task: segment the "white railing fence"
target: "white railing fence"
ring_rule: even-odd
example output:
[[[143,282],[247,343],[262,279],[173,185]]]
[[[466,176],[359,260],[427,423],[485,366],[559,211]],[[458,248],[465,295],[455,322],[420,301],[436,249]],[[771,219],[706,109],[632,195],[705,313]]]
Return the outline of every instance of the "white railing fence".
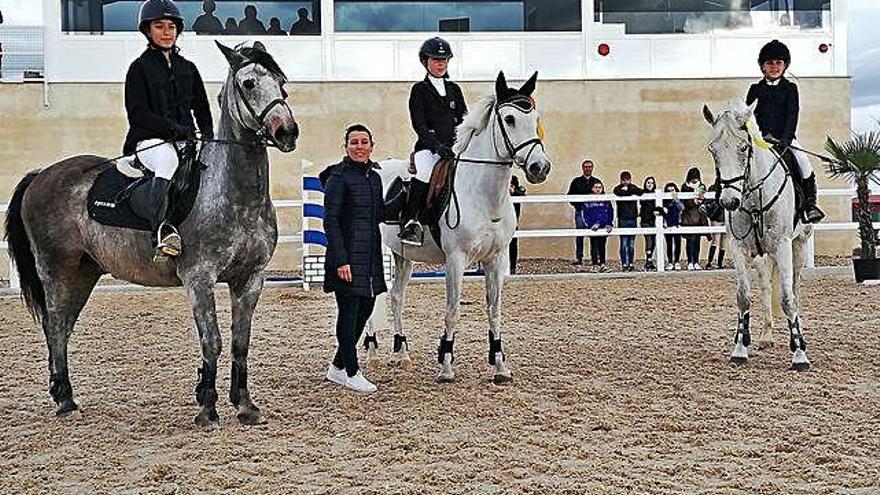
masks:
[[[568,228],[558,229],[517,230],[515,237],[519,239],[594,236],[655,235],[655,253],[658,272],[665,272],[665,234],[697,234],[726,233],[724,226],[681,227],[664,227],[662,219],[658,218],[655,228],[613,228],[612,231]],[[611,194],[599,195],[544,195],[520,196],[512,198],[514,203],[530,204],[565,203],[587,201],[602,201],[606,200],[614,202],[647,200],[654,199],[656,205],[661,206],[664,199],[671,199],[671,194],[662,193],[639,196],[618,197]],[[815,232],[856,232],[859,224],[853,222],[826,222],[814,225]],[[855,197],[855,189],[824,189],[818,191],[818,197],[839,197],[851,199]],[[303,232],[298,234],[280,236],[278,243],[286,245],[300,245],[300,251],[305,252],[303,248]],[[299,199],[274,201],[275,208],[292,208],[299,209],[303,207],[303,201]],[[17,273],[11,260],[7,255],[10,278],[10,287],[15,289],[19,288]],[[815,266],[814,237],[810,239],[807,266],[811,268]],[[679,193],[677,197],[681,200],[696,198],[696,193]],[[7,204],[0,204],[0,213],[6,214]],[[7,251],[8,247],[6,242],[0,242],[0,250]],[[711,198],[713,193],[706,193],[705,199]],[[880,227],[880,222],[874,226]]]

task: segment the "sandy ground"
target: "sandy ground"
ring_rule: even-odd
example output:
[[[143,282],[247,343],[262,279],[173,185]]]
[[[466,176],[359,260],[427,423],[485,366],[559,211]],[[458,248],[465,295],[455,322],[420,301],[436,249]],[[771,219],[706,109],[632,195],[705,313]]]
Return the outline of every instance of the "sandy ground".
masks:
[[[332,297],[290,289],[267,289],[258,310],[251,350],[251,391],[270,422],[265,427],[239,427],[227,402],[229,358],[224,356],[218,383],[222,429],[199,432],[191,422],[197,410],[193,392],[200,355],[185,296],[177,290],[93,295],[71,340],[72,378],[83,417],[64,421],[56,419],[47,389],[46,353],[42,334],[15,297],[0,298],[0,484],[10,493],[525,493],[690,493],[761,494],[880,493],[880,340],[874,337],[880,321],[879,289],[859,286],[842,276],[808,281],[805,293],[806,334],[814,370],[805,374],[790,373],[785,331],[777,330],[777,346],[761,353],[742,369],[727,365],[734,319],[732,279],[724,276],[510,281],[505,292],[505,346],[516,377],[512,384],[495,386],[487,363],[482,283],[468,283],[456,348],[457,384],[436,385],[436,340],[441,330],[443,290],[440,284],[417,284],[407,305],[414,369],[407,372],[387,366],[370,375],[381,389],[372,396],[359,396],[321,380],[334,345]],[[221,327],[228,328],[230,315],[225,293],[219,296]],[[379,337],[383,358],[390,350],[390,337],[387,331]]]

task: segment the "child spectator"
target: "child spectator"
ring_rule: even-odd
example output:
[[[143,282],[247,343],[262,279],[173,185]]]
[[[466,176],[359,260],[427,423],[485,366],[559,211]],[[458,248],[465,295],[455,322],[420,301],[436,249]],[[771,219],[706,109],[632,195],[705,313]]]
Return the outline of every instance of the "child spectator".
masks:
[[[664,187],[664,192],[672,194],[672,199],[663,199],[663,211],[656,214],[663,214],[664,228],[677,227],[680,225],[681,215],[684,208],[683,204],[678,198],[679,187],[674,182],[669,182]],[[666,260],[667,258],[666,270],[680,270],[681,234],[665,234],[666,248]]]
[[[722,268],[725,254],[724,243],[725,239],[725,235],[721,233],[713,233],[711,239],[711,243],[709,249],[708,259],[705,267],[708,271],[714,268]],[[724,209],[717,198],[706,201],[706,214],[710,222],[710,226],[725,226],[725,218]],[[720,188],[717,180],[716,183],[709,187],[708,191],[720,194]],[[717,264],[713,266],[716,250],[718,255]]]
[[[656,224],[655,210],[657,210],[655,199],[650,199],[639,201],[639,208],[640,226],[643,228],[654,228]],[[656,265],[654,259],[654,254],[656,239],[654,234],[645,234],[645,263],[644,267],[645,271],[651,271],[656,270]],[[642,191],[645,194],[651,194],[656,192],[656,181],[654,177],[649,176],[644,179]]]
[[[638,212],[638,203],[635,201],[617,201],[618,221],[618,227],[623,228],[634,228],[637,226]],[[635,235],[622,235],[620,238],[620,246],[619,250],[621,269],[625,272],[633,270],[634,258]],[[624,197],[642,195],[642,190],[632,183],[632,174],[628,171],[622,171],[620,174],[620,182],[613,190],[614,195]]]
[[[611,202],[607,201],[593,201],[585,202],[582,211],[584,225],[594,231],[601,229],[611,232],[613,221],[613,208]],[[592,272],[605,272],[609,270],[605,267],[606,256],[606,249],[607,235],[590,236],[590,245],[592,268]],[[603,182],[597,180],[592,186],[591,192],[598,195],[605,194]]]
[[[701,181],[701,175],[698,167],[692,167],[687,171],[686,182],[682,185],[681,192],[692,192],[697,193],[697,197],[692,199],[683,200],[684,208],[681,219],[681,225],[688,227],[708,226],[709,224],[704,212],[704,208],[700,207],[704,200],[703,196],[706,190],[705,186]],[[702,270],[699,260],[701,245],[701,238],[703,234],[685,234],[686,244],[687,270]]]

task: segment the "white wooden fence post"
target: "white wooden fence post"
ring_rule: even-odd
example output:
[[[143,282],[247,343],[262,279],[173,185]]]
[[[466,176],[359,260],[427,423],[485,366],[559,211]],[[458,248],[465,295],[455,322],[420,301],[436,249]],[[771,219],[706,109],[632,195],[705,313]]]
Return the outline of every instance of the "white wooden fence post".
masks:
[[[665,272],[665,243],[664,228],[665,216],[655,216],[655,227],[656,231],[655,238],[655,243],[657,271],[660,272]],[[655,207],[662,209],[662,198],[661,193],[655,188]]]

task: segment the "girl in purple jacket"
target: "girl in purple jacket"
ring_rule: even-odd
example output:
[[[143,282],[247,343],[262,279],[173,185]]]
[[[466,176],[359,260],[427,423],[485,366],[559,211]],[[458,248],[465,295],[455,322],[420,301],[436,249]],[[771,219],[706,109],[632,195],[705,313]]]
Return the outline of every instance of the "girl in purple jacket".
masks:
[[[584,208],[580,211],[583,218],[583,222],[586,227],[594,231],[601,229],[611,232],[613,223],[613,207],[611,201],[589,201],[584,203]],[[607,235],[595,235],[590,237],[590,244],[592,272],[605,272],[609,270],[605,267],[606,255],[606,249]],[[605,194],[603,182],[597,180],[592,187],[591,192],[598,195]]]

